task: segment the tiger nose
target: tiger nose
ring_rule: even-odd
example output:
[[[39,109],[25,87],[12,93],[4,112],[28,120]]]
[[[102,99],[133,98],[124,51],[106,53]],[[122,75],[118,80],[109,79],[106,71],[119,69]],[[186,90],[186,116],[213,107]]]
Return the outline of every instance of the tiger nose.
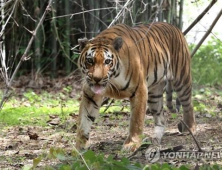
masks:
[[[93,77],[94,81],[97,83],[99,83],[102,79],[103,78],[97,77]]]

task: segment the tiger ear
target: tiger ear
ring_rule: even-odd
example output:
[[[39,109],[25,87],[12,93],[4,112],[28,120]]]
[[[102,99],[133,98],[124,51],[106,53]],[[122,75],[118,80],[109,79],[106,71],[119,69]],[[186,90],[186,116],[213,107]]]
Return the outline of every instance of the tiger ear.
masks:
[[[81,38],[83,39],[78,39],[78,43],[80,47],[80,51],[82,51],[88,42],[89,42],[87,38]]]
[[[122,47],[123,41],[121,37],[116,37],[113,41],[113,46],[116,51],[120,51],[118,50]]]

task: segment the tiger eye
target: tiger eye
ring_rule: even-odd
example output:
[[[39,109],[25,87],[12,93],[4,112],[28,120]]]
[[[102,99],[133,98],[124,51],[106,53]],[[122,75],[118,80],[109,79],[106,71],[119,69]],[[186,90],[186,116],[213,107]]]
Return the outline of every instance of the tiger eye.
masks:
[[[93,59],[92,58],[88,58],[86,59],[87,63],[92,64],[93,64]]]
[[[112,60],[108,59],[106,59],[105,62],[105,64],[110,64]]]

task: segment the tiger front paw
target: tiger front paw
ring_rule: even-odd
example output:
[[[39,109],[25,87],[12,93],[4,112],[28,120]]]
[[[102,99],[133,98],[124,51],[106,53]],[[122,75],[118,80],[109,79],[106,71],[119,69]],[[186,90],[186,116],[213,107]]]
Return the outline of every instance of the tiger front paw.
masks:
[[[127,138],[124,143],[122,151],[127,152],[133,152],[140,147],[141,143],[141,139],[138,137],[127,137]]]
[[[86,145],[88,141],[89,137],[85,135],[82,133],[78,132],[77,134],[76,143],[76,149],[80,151],[86,149]]]

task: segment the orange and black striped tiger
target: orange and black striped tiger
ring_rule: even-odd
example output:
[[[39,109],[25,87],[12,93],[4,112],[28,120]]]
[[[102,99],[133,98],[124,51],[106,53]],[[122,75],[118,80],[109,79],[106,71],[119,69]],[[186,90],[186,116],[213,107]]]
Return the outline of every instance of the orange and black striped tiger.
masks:
[[[129,128],[129,134],[124,143],[124,149],[133,150],[140,146],[141,142],[141,134],[143,133],[144,119],[148,103],[148,108],[154,118],[155,125],[153,139],[160,142],[165,130],[166,119],[163,115],[163,93],[165,88],[167,93],[167,105],[170,110],[173,110],[172,99],[172,92],[174,89],[183,108],[183,119],[193,133],[195,129],[195,119],[191,100],[192,88],[191,70],[190,68],[191,58],[189,52],[187,43],[181,31],[176,27],[167,23],[159,22],[150,24],[131,27],[123,24],[119,24],[105,30],[98,35],[93,40],[81,39],[79,41],[81,52],[78,62],[80,69],[85,77],[83,88],[83,93],[79,111],[79,120],[76,145],[78,149],[84,148],[89,138],[89,134],[92,124],[98,115],[99,109],[104,97],[116,98],[117,99],[129,98],[131,107],[131,114]],[[182,132],[186,130],[184,126],[180,125]]]

